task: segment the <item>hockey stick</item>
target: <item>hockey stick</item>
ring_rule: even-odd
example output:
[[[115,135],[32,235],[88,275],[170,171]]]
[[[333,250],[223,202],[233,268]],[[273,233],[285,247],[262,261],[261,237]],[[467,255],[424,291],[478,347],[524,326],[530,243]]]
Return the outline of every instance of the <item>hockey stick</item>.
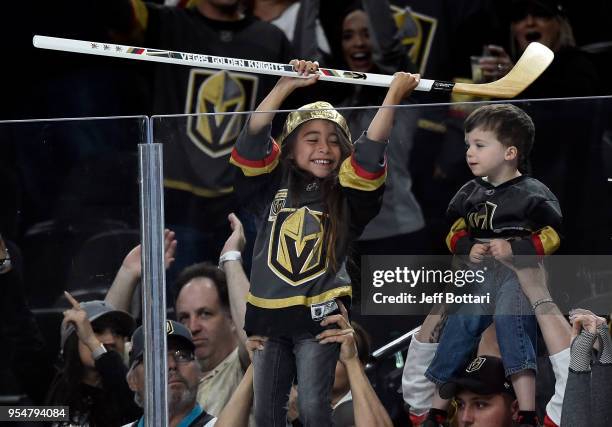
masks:
[[[293,77],[297,76],[292,65],[198,54],[144,48],[35,35],[33,39],[34,46],[38,48],[149,61],[184,65],[198,67]],[[530,85],[548,66],[552,62],[554,55],[552,51],[540,43],[532,42],[509,73],[497,81],[481,84],[457,83],[435,80],[421,79],[416,89],[422,91],[448,92],[502,98],[513,98]],[[325,68],[319,68],[320,80],[356,84],[386,87],[390,86],[393,76],[349,71]]]

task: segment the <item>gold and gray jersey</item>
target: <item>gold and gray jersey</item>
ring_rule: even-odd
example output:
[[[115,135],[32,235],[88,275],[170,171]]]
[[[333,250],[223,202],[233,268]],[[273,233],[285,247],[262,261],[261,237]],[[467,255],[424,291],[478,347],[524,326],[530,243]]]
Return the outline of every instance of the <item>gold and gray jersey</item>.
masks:
[[[232,153],[230,162],[240,168],[242,172],[236,182],[236,191],[242,203],[248,205],[258,218],[258,232],[253,255],[250,292],[248,296],[245,326],[247,333],[269,336],[288,336],[306,332],[317,333],[322,329],[319,324],[323,317],[337,309],[336,298],[350,304],[352,289],[344,261],[349,243],[359,236],[365,226],[379,211],[386,177],[385,144],[369,140],[364,134],[356,141],[352,155],[343,162],[338,173],[339,184],[334,191],[342,191],[344,208],[338,235],[343,237],[334,242],[338,268],[333,269],[326,250],[326,224],[328,220],[323,201],[323,181],[298,171],[291,172],[288,166],[279,162],[281,148],[270,136],[270,127],[255,135],[249,135],[243,130]]]
[[[549,255],[556,251],[560,244],[559,232],[562,224],[562,213],[557,198],[543,183],[529,176],[521,175],[495,187],[482,178],[475,178],[464,185],[448,204],[447,217],[454,222],[446,239],[447,246],[453,254],[468,254],[475,243],[489,241],[493,239],[509,239],[514,255]]]
[[[185,117],[153,118],[155,142],[164,142],[164,168],[165,212],[167,222],[193,228],[205,232],[227,227],[227,213],[235,209],[233,195],[234,173],[228,162],[230,153],[247,116],[243,114],[228,114],[253,110],[277,82],[275,77],[238,72],[179,66],[155,63],[152,74],[151,100],[154,114],[187,114]],[[279,28],[248,15],[237,21],[220,21],[207,18],[195,8],[168,7],[137,1],[133,18],[145,33],[144,46],[152,48],[188,52],[206,55],[241,58],[287,64],[293,57],[291,45]]]

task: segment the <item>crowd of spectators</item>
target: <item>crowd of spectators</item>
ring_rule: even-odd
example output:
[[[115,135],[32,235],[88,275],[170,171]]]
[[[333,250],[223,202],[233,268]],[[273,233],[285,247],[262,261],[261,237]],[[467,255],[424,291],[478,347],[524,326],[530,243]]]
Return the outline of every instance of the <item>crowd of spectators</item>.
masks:
[[[246,336],[245,321],[253,247],[260,223],[252,212],[258,196],[245,207],[243,194],[236,194],[237,171],[228,160],[241,131],[252,122],[249,114],[206,115],[253,111],[275,85],[276,77],[33,50],[30,37],[36,34],[284,63],[296,57],[316,61],[320,66],[387,75],[403,71],[441,80],[472,81],[471,56],[482,56],[478,64],[486,81],[498,80],[509,72],[530,41],[540,41],[556,53],[552,65],[520,98],[535,100],[519,104],[536,123],[536,142],[525,170],[545,184],[557,196],[563,215],[561,254],[610,255],[612,195],[605,173],[612,173],[612,102],[588,100],[544,101],[551,98],[612,95],[605,76],[612,68],[609,27],[605,25],[612,12],[607,2],[592,0],[579,7],[563,0],[454,0],[190,0],[184,1],[92,0],[40,4],[33,10],[10,6],[14,66],[3,69],[6,92],[0,119],[173,115],[152,120],[153,141],[164,146],[165,254],[168,312],[168,407],[170,425],[256,426],[252,360],[265,352],[267,337]],[[70,420],[56,426],[139,426],[146,397],[141,322],[142,257],[139,239],[136,141],[144,142],[141,118],[74,122],[0,123],[0,180],[4,189],[0,211],[0,305],[4,320],[0,335],[7,346],[0,364],[0,393],[9,404],[69,405]],[[428,317],[368,315],[360,311],[362,255],[447,254],[443,239],[450,226],[445,210],[453,195],[471,175],[465,163],[464,119],[479,105],[459,102],[488,100],[416,92],[398,107],[388,137],[386,185],[379,212],[346,253],[354,304],[328,317],[319,343],[339,346],[330,403],[335,426],[446,425],[469,426],[522,426],[515,386],[505,374],[494,328],[486,330],[464,371],[437,387],[425,374],[437,351],[448,314],[435,307]],[[578,286],[588,286],[594,310],[563,311],[580,300],[570,290],[562,304],[551,289],[558,277],[546,277],[538,267],[515,269],[523,296],[532,305],[539,332],[536,414],[546,426],[610,426],[612,415],[606,402],[612,392],[609,318],[612,308],[609,268],[599,272],[576,272]],[[313,101],[326,101],[342,109],[349,135],[358,140],[385,100],[386,88],[322,82],[295,90],[278,109],[293,109]],[[394,370],[372,358],[372,350],[420,324],[405,355],[395,354]],[[302,426],[305,409],[299,407],[300,383],[294,383],[287,400],[287,424]],[[451,401],[448,413],[440,419],[433,408],[438,397]],[[271,119],[270,135],[280,137],[285,113]],[[400,393],[397,380],[403,368]]]

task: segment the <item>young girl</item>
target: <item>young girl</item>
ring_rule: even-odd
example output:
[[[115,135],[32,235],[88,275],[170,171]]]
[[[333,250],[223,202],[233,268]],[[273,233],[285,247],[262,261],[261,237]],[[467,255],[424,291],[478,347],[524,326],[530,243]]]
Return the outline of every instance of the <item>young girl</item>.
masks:
[[[345,257],[349,243],[358,236],[368,222],[379,210],[386,176],[385,143],[393,124],[394,108],[381,108],[364,134],[352,146],[349,130],[343,117],[327,102],[315,102],[289,114],[280,138],[276,141],[270,136],[273,113],[296,88],[315,84],[318,74],[305,78],[282,78],[258,107],[241,134],[231,155],[231,162],[242,170],[236,182],[236,193],[257,215],[260,224],[255,244],[245,323],[247,334],[269,337],[263,349],[254,355],[254,409],[257,426],[286,426],[286,406],[291,385],[296,375],[299,389],[298,408],[304,426],[332,426],[330,396],[339,349],[335,344],[320,345],[315,337],[324,329],[320,324],[324,317],[338,310],[337,299],[350,304],[351,286],[345,267]],[[418,76],[397,72],[382,105],[396,105],[417,86]],[[293,61],[294,68],[303,75],[317,71],[317,63]]]

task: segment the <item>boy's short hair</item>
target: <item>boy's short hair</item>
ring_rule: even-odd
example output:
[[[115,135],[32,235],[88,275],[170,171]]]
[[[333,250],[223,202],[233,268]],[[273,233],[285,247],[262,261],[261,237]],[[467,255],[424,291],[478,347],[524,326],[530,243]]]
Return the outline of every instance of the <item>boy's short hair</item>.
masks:
[[[535,126],[530,116],[521,109],[511,104],[490,104],[479,108],[472,112],[465,121],[465,133],[468,133],[477,128],[495,133],[498,140],[506,147],[515,146],[518,152],[518,162],[519,168],[525,168],[534,142],[535,132]]]

